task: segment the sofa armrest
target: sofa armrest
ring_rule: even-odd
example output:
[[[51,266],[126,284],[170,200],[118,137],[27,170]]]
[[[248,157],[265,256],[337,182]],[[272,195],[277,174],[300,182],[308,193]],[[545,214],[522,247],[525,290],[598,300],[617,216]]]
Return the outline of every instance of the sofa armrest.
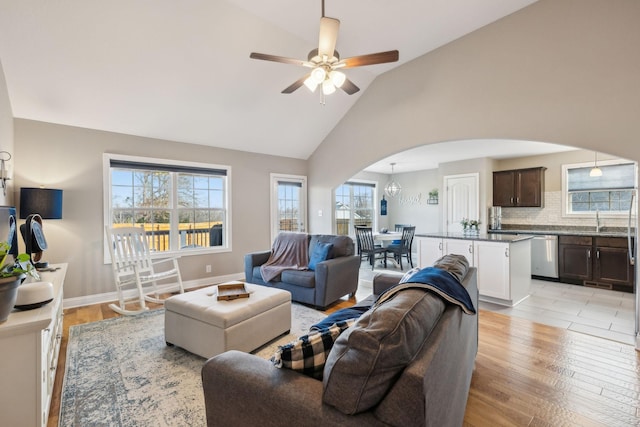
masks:
[[[202,378],[208,426],[242,427],[254,425],[266,426],[289,425],[344,425],[348,426],[367,425],[381,425],[370,412],[361,416],[348,416],[322,403],[323,382],[287,369],[277,369],[269,361],[247,353],[232,350],[213,357],[206,362],[202,370]]]
[[[320,262],[316,265],[315,274],[316,290],[315,305],[319,307],[325,307],[345,295],[356,292],[358,284],[359,270],[361,261],[359,256],[354,255],[335,258]]]
[[[403,274],[393,273],[381,273],[374,275],[373,284],[373,294],[378,295],[382,294],[385,291],[393,286],[397,285],[403,276]]]
[[[253,268],[261,265],[267,262],[272,251],[268,250],[266,251],[262,251],[250,253],[246,254],[244,258],[245,281],[251,283]]]

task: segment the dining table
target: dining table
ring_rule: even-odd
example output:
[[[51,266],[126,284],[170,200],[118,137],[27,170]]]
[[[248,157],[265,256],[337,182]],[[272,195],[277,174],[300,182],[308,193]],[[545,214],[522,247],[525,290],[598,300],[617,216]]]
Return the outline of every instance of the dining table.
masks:
[[[390,243],[395,240],[401,240],[402,236],[402,232],[388,232],[384,233],[380,232],[374,232],[373,235],[374,241],[380,242],[384,248]]]
[[[387,247],[391,242],[397,240],[401,240],[403,232],[373,232],[374,242],[379,242],[383,247]],[[398,266],[398,264],[393,257],[388,257],[387,260],[392,261],[394,265]]]

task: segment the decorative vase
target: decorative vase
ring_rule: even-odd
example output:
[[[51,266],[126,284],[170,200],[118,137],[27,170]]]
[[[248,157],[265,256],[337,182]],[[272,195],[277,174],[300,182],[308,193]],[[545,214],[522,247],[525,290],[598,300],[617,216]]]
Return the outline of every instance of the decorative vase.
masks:
[[[0,278],[0,323],[6,321],[14,306],[16,300],[18,288],[23,278],[19,276],[11,276],[13,277]]]

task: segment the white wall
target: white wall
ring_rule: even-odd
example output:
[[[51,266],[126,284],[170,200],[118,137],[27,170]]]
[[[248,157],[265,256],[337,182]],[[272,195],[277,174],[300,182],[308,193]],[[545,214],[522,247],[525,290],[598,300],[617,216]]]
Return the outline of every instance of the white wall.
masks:
[[[19,119],[15,119],[15,176],[16,194],[20,187],[43,185],[47,187],[63,189],[63,220],[47,220],[43,225],[49,248],[43,255],[49,262],[68,262],[69,266],[65,284],[65,299],[115,291],[110,266],[103,264],[103,205],[102,156],[105,152],[230,165],[232,169],[232,252],[182,257],[179,261],[184,281],[243,273],[243,254],[270,248],[269,197],[270,173],[306,175],[306,161],[133,136]],[[205,265],[212,265],[212,274],[205,274]]]
[[[389,221],[389,229],[393,229],[395,224],[410,224],[416,227],[416,233],[429,232],[438,231],[441,220],[441,207],[442,199],[439,200],[439,204],[428,204],[429,192],[435,189],[439,189],[439,195],[442,195],[442,183],[438,169],[434,169],[408,173],[394,174],[394,179],[402,186],[402,192],[398,197],[392,198],[388,201]]]
[[[309,169],[310,212],[330,211],[332,189],[363,168],[391,154],[424,144],[473,138],[535,140],[591,149],[640,162],[640,86],[637,79],[640,74],[640,26],[636,24],[640,11],[640,2],[633,0],[540,0],[532,5],[426,55],[379,76],[310,158]],[[310,226],[313,232],[331,232],[332,217],[311,215]]]
[[[395,224],[411,224],[416,226],[416,232],[430,232],[437,231],[440,216],[439,205],[427,205],[428,194],[431,190],[440,188],[441,183],[437,169],[400,174],[394,174],[394,179],[402,186],[402,191],[399,197],[393,198],[385,197],[387,201],[388,215],[380,216],[380,201],[384,192],[384,188],[391,178],[391,174],[383,174],[367,172],[359,172],[348,180],[364,180],[377,183],[378,192],[377,209],[378,216],[377,221],[377,229],[386,228],[392,230]]]
[[[12,110],[10,102],[5,78],[1,62],[0,63],[0,151],[6,151],[13,156],[14,152],[13,119]],[[13,181],[7,181],[6,196],[0,189],[0,205],[13,205],[12,197]],[[13,159],[6,164],[10,172],[14,169],[14,164]]]

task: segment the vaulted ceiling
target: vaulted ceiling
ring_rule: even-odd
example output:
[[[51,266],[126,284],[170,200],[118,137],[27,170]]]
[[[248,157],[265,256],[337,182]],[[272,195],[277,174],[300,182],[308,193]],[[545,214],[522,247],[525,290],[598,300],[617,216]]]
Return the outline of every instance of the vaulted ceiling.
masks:
[[[344,72],[362,91],[350,96],[341,91],[327,97],[325,105],[320,105],[319,93],[311,93],[304,87],[289,95],[279,93],[307,72],[303,67],[249,59],[250,51],[303,59],[317,44],[322,0],[112,0],[0,0],[0,62],[4,71],[14,117],[143,136],[304,159],[309,157],[377,76],[531,4],[536,0],[326,0],[325,15],[342,21],[336,47],[342,58],[395,49],[400,50],[400,60],[396,63],[349,69]]]

